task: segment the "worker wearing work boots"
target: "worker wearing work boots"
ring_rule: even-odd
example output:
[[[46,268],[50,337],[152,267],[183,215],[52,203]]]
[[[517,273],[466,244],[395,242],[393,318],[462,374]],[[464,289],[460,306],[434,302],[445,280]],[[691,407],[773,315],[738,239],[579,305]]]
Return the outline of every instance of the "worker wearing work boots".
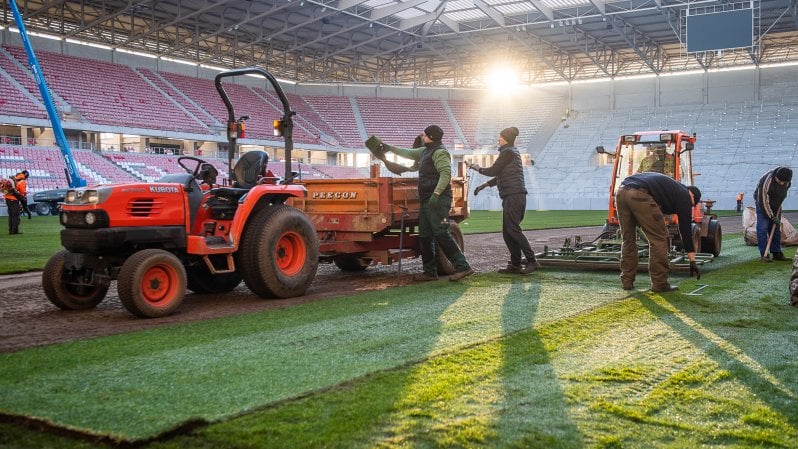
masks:
[[[787,167],[777,167],[761,177],[754,193],[757,219],[756,225],[757,237],[757,242],[762,262],[769,262],[773,260],[783,261],[788,260],[784,255],[781,248],[781,206],[787,195],[789,187],[791,186],[792,170]]]
[[[419,174],[418,183],[418,192],[421,203],[419,214],[419,235],[423,268],[423,273],[413,277],[417,281],[438,280],[436,254],[437,250],[441,250],[454,266],[455,273],[449,276],[449,281],[456,281],[474,273],[449,231],[449,213],[453,199],[451,187],[451,156],[442,144],[443,131],[438,125],[429,125],[421,136],[423,146],[418,148],[405,149],[385,144],[376,136],[371,136],[365,143],[366,147],[375,154],[384,151],[390,151],[401,157],[417,161]]]
[[[528,274],[540,267],[529,242],[523,233],[520,225],[525,215],[527,194],[521,157],[519,152],[514,145],[519,132],[515,126],[501,130],[498,140],[499,146],[499,156],[491,167],[481,168],[478,164],[473,164],[468,167],[484,175],[494,177],[476,188],[474,192],[475,197],[483,188],[497,186],[502,203],[503,214],[502,229],[503,238],[510,254],[510,260],[506,268],[499,269],[499,273],[514,274]],[[521,260],[524,255],[526,260]]]
[[[620,262],[622,287],[626,290],[632,290],[638,266],[637,226],[641,227],[649,243],[649,273],[651,281],[651,292],[669,292],[679,288],[669,283],[668,232],[663,215],[677,214],[679,229],[684,249],[690,261],[690,275],[695,274],[700,280],[700,274],[695,261],[695,251],[692,235],[692,208],[700,202],[701,192],[696,186],[685,186],[669,177],[659,173],[647,172],[628,176],[621,184],[615,196],[616,206],[622,235],[621,258]]]

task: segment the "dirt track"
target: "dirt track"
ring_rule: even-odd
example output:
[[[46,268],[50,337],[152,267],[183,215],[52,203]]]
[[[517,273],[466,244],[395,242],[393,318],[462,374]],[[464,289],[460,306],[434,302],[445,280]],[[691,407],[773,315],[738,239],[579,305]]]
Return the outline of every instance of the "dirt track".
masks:
[[[218,295],[210,294],[205,295],[189,294],[178,312],[172,316],[156,319],[141,319],[133,317],[120,304],[114,284],[110,289],[107,297],[96,309],[84,311],[63,311],[51,304],[44,295],[41,285],[41,273],[29,273],[18,275],[0,276],[0,352],[10,352],[30,347],[152,328],[174,323],[198,321],[302,303],[364,291],[384,289],[409,284],[413,274],[420,271],[420,260],[404,260],[400,274],[397,265],[372,267],[361,273],[348,273],[340,271],[333,265],[321,265],[316,279],[305,296],[286,300],[263,300],[250,293],[243,283],[231,293]],[[493,271],[506,265],[507,254],[501,234],[465,235],[466,258],[477,272]],[[536,251],[540,251],[545,243],[555,248],[560,245],[564,238],[579,235],[588,240],[598,235],[601,226],[525,232]],[[740,232],[742,228],[740,217],[728,217],[720,219],[724,234]],[[787,216],[793,223],[798,216],[796,212],[795,217]]]

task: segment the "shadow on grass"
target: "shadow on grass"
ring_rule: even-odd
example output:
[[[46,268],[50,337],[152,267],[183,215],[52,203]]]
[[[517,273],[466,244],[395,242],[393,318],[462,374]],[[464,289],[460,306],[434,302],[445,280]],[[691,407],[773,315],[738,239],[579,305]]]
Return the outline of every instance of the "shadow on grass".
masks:
[[[496,414],[495,435],[492,447],[546,448],[577,448],[582,446],[579,429],[571,422],[565,396],[540,334],[534,328],[518,332],[512,323],[519,318],[516,314],[517,307],[511,307],[510,301],[524,301],[529,305],[524,310],[525,314],[523,318],[531,324],[540,305],[540,283],[515,282],[504,302],[503,325],[505,337],[498,342],[501,347],[501,365],[499,369],[502,399],[499,410]]]
[[[755,261],[729,267],[721,273],[701,279],[711,287],[700,296],[688,296],[681,294],[658,295],[652,294],[642,295],[641,304],[648,310],[711,360],[733,380],[741,383],[770,409],[756,410],[743,417],[743,422],[748,423],[785,421],[793,429],[798,428],[798,416],[795,412],[798,405],[798,363],[794,358],[798,344],[794,341],[796,317],[796,311],[787,304],[789,265],[766,265]]]

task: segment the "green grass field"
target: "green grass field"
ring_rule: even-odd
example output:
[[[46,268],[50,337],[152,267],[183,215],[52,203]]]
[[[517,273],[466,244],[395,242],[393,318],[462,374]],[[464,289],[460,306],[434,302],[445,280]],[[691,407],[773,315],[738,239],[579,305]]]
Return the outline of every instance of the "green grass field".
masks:
[[[787,305],[790,263],[761,264],[739,234],[725,236],[723,256],[703,268],[700,282],[677,273],[671,277],[682,289],[665,295],[621,291],[616,273],[545,269],[526,277],[481,273],[456,284],[444,281],[366,293],[244,315],[0,354],[0,448],[89,448],[118,444],[149,448],[687,448],[700,447],[727,448],[796,447],[798,432],[798,310]],[[704,284],[700,297],[685,294]],[[22,417],[35,419],[34,424],[20,424]]]

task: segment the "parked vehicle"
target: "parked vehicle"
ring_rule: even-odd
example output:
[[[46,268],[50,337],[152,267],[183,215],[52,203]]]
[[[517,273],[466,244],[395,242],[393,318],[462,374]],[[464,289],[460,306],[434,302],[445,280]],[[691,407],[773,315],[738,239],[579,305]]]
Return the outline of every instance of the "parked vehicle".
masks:
[[[58,215],[60,210],[60,204],[64,202],[68,189],[56,189],[37,192],[32,196],[32,202],[28,204],[29,209],[36,212],[38,216],[54,215]]]

